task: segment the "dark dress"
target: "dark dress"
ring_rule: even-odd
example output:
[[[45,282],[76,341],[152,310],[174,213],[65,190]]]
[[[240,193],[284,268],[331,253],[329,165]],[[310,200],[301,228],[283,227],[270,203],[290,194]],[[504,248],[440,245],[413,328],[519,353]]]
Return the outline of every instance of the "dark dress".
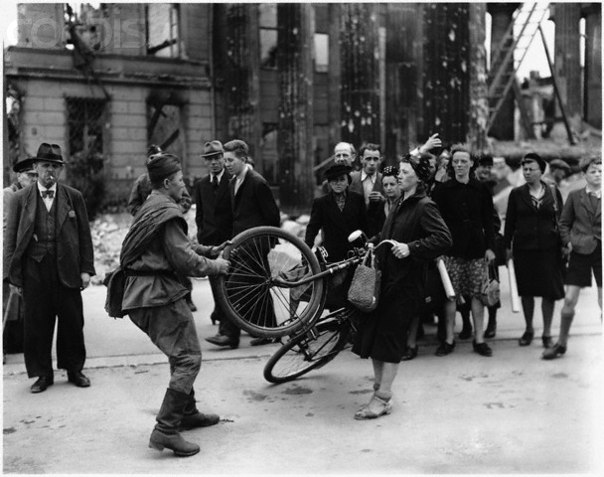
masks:
[[[436,206],[423,192],[419,190],[405,201],[401,199],[390,213],[382,230],[380,240],[391,239],[408,244],[411,254],[403,259],[398,259],[393,255],[389,245],[383,245],[377,251],[378,259],[382,273],[382,283],[378,307],[375,311],[362,317],[353,351],[363,358],[370,358],[385,362],[399,363],[405,348],[407,332],[411,319],[420,312],[424,299],[424,284],[427,262],[446,252],[452,244],[451,235]]]
[[[559,191],[554,189],[557,196],[555,200],[551,188],[543,183],[546,188],[541,204],[538,208],[534,205],[530,195],[528,184],[513,189],[510,194],[506,216],[504,239],[507,248],[513,247],[514,265],[519,295],[530,297],[544,297],[554,300],[560,299],[564,296],[561,251],[561,244],[557,222],[557,217],[561,210],[562,199]]]

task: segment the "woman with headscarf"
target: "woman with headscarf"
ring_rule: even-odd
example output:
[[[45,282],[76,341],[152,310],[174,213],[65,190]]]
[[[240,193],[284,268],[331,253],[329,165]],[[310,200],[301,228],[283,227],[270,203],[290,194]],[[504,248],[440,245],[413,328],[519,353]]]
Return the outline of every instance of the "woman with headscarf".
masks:
[[[398,176],[402,195],[388,216],[381,232],[374,240],[392,239],[392,247],[388,244],[379,247],[376,252],[382,275],[382,283],[377,310],[362,318],[353,351],[363,358],[371,358],[374,372],[374,393],[369,402],[355,414],[355,419],[360,420],[376,418],[390,413],[393,405],[392,388],[405,347],[406,338],[410,322],[419,313],[423,298],[423,279],[427,260],[433,259],[445,252],[451,245],[451,236],[435,204],[426,195],[424,185],[430,176],[429,159],[406,156],[400,163]]]
[[[542,344],[544,348],[550,348],[553,344],[551,336],[551,327],[555,302],[564,297],[561,242],[558,227],[558,221],[561,210],[562,200],[560,192],[553,186],[549,186],[541,179],[547,164],[537,153],[527,153],[521,161],[521,165],[526,184],[512,190],[509,197],[504,232],[504,241],[507,252],[507,258],[513,258],[518,290],[521,300],[525,321],[525,331],[518,341],[520,346],[530,346],[534,336],[533,320],[534,308],[534,297],[542,297],[541,307],[543,318]]]

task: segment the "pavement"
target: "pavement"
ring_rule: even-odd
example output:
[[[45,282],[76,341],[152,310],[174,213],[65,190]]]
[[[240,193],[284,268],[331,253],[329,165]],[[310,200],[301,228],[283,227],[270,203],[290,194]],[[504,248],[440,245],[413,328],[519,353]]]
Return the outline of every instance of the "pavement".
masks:
[[[55,371],[55,384],[42,394],[30,394],[22,354],[8,355],[3,370],[3,473],[8,474],[131,474],[487,474],[604,474],[604,436],[602,327],[595,288],[583,290],[565,357],[551,361],[541,361],[541,314],[537,305],[535,320],[536,338],[531,346],[522,349],[516,342],[525,328],[522,313],[511,313],[506,270],[501,271],[503,308],[499,310],[497,336],[490,342],[495,354],[491,359],[472,354],[471,340],[459,341],[453,355],[436,358],[436,328],[428,325],[416,359],[402,364],[394,386],[394,409],[391,415],[372,421],[354,421],[354,412],[370,398],[372,382],[371,363],[345,350],[330,364],[296,381],[280,385],[271,385],[262,378],[263,365],[279,345],[249,347],[250,337],[244,334],[238,350],[219,349],[202,340],[218,330],[208,319],[213,307],[208,280],[194,280],[193,298],[199,309],[194,315],[203,350],[203,366],[195,386],[200,409],[218,413],[222,419],[217,426],[183,433],[186,438],[201,445],[201,453],[191,458],[175,458],[170,451],[157,452],[146,446],[168,381],[169,369],[166,360],[128,318],[115,320],[104,314],[105,287],[93,286],[83,292],[86,322],[85,332],[88,355],[85,372],[92,382],[91,388],[81,389],[67,383],[65,371]],[[553,334],[558,334],[560,302],[556,305]]]

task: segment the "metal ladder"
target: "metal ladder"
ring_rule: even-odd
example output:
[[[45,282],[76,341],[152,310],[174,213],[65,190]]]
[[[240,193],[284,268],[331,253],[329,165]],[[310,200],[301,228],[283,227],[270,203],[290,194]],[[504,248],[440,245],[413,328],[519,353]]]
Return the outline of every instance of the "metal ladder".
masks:
[[[487,123],[487,131],[490,129],[508,94],[513,85],[517,85],[516,73],[524,58],[526,53],[538,31],[540,23],[544,20],[549,8],[549,2],[526,2],[515,12],[507,30],[496,49],[491,60],[491,67],[488,77],[488,87],[489,117]],[[519,108],[524,107],[519,100]],[[518,53],[515,58],[514,52]]]

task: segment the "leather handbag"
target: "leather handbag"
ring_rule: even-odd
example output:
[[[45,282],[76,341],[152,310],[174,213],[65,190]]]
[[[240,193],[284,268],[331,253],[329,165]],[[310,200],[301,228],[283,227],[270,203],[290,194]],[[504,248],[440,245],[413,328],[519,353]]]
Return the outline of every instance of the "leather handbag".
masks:
[[[359,310],[365,313],[375,310],[378,304],[380,290],[381,276],[381,271],[377,269],[373,251],[369,250],[362,261],[357,267],[354,273],[351,284],[348,291],[348,301]]]
[[[483,284],[481,292],[482,292],[482,301],[485,306],[494,306],[499,302],[500,298],[500,285],[499,281],[496,277],[495,269],[493,268],[497,265],[492,264],[490,265],[486,264],[487,271],[486,278],[485,282]]]

